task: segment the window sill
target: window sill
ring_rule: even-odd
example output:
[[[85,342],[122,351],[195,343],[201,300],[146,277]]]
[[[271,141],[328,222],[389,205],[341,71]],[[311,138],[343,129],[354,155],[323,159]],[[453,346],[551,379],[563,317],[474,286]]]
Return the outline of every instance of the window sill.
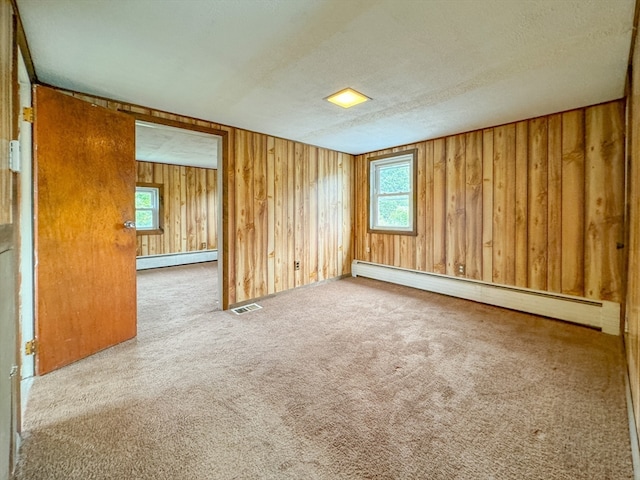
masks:
[[[157,229],[153,230],[136,230],[136,234],[137,236],[144,235],[160,235],[164,233],[163,229]]]
[[[411,230],[413,231],[405,230],[407,231],[399,230],[391,230],[377,229],[373,229],[369,228],[368,231],[369,234],[379,234],[394,235],[413,236],[417,236],[417,230]]]

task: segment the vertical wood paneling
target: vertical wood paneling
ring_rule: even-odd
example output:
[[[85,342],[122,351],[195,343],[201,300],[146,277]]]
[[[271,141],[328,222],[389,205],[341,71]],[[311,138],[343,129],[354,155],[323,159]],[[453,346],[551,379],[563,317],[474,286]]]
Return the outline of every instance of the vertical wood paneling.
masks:
[[[163,186],[163,234],[137,235],[137,256],[160,254],[180,253],[217,248],[217,179],[216,170],[138,161],[136,167],[136,182],[141,183],[155,183]]]
[[[155,235],[150,238],[153,242],[153,253],[163,252],[164,246],[164,235]],[[163,166],[158,166],[158,168],[153,168],[153,183],[163,185],[166,183],[164,177],[164,170]],[[161,197],[161,202],[163,199]]]
[[[307,220],[307,237],[309,240],[307,243],[307,283],[312,283],[318,281],[318,260],[319,226],[318,207],[319,203],[318,184],[318,147],[308,147],[306,179],[306,190],[305,201]]]
[[[264,136],[255,134],[253,136],[253,149],[252,153],[253,175],[254,228],[255,244],[253,255],[253,260],[255,264],[254,273],[255,290],[254,294],[257,298],[268,294],[268,255],[258,255],[257,252],[268,252],[268,246],[267,175],[266,144]]]
[[[187,242],[186,249],[188,251],[194,251],[198,249],[197,240],[198,219],[197,218],[197,207],[196,198],[198,197],[197,180],[196,172],[190,168],[185,168],[186,184],[186,214],[187,212],[186,233]]]
[[[267,137],[267,152],[266,156],[267,170],[267,222],[268,226],[267,235],[267,290],[270,292],[275,292],[276,268],[276,231],[275,227],[276,223],[276,201],[275,186],[276,166],[275,137]]]
[[[434,205],[433,201],[434,181],[434,142],[431,141],[424,144],[425,155],[424,172],[424,187],[426,190],[424,197],[424,209],[425,213],[424,228],[424,235],[425,239],[424,246],[424,266],[423,270],[428,271],[433,271],[434,259]]]
[[[171,247],[174,252],[181,252],[183,248],[181,241],[182,222],[183,216],[181,197],[182,184],[179,166],[176,166],[170,171],[171,197],[165,197],[165,202],[169,199],[173,216],[170,220],[170,226],[166,223],[164,227],[169,230],[164,234],[170,236],[172,240]]]
[[[585,113],[586,151],[586,184],[585,201],[586,209],[585,264],[586,268],[585,283],[586,297],[617,301],[621,299],[620,284],[622,276],[620,261],[620,253],[617,249],[617,242],[622,243],[622,219],[624,200],[624,151],[623,147],[624,123],[623,107],[621,103],[615,102],[587,108]]]
[[[328,221],[328,233],[327,238],[335,239],[327,244],[327,271],[326,278],[333,278],[338,276],[338,244],[335,240],[339,240],[337,235],[338,229],[338,194],[341,190],[336,181],[338,178],[338,152],[329,152],[327,156],[328,171],[326,184],[328,189],[327,194],[329,204]]]
[[[304,277],[304,269],[301,267],[304,259],[304,247],[305,243],[304,228],[305,221],[304,198],[304,169],[305,165],[304,158],[304,145],[300,143],[295,143],[294,148],[294,249],[294,253],[295,261],[300,262],[300,269],[294,271],[295,287],[300,286],[305,284]]]
[[[187,201],[187,190],[188,186],[187,181],[187,167],[181,166],[179,167],[180,203],[180,219],[188,218]],[[180,221],[180,247],[184,252],[188,247],[188,241],[187,237],[189,226],[190,228],[189,222]]]
[[[528,122],[524,121],[516,124],[515,194],[515,278],[514,285],[522,287],[527,287],[528,283],[528,204],[527,200],[528,196]]]
[[[615,248],[617,242],[622,242],[623,184],[624,163],[623,107],[620,101],[533,119],[361,155],[356,158],[355,186],[367,185],[367,162],[370,157],[416,148],[418,152],[417,235],[368,234],[367,229],[367,188],[357,188],[355,194],[355,224],[356,258],[384,264],[397,265],[429,272],[457,275],[459,265],[466,264],[466,277],[503,284],[583,296],[585,278],[592,278],[592,298],[621,300],[621,252]],[[585,136],[589,140],[591,175],[585,178]],[[585,232],[590,233],[584,219],[590,219],[592,235],[589,256],[584,246]],[[587,131],[583,127],[585,111],[590,112]]]
[[[366,172],[367,161],[364,155],[355,156],[354,186],[355,200],[354,204],[355,210],[354,238],[355,244],[354,258],[370,261],[369,245],[370,241],[370,236],[368,232],[368,225],[367,221],[368,215],[367,192],[369,187],[368,176]]]
[[[206,203],[207,233],[206,237],[207,247],[210,249],[217,249],[218,212],[217,203],[218,205],[218,195],[217,170],[211,169],[206,169]]]
[[[552,292],[562,292],[562,277],[561,273],[562,259],[562,241],[561,237],[562,227],[562,114],[550,115],[548,121],[548,212],[547,289]]]
[[[515,138],[515,124],[510,124],[494,128],[494,164],[493,168],[494,178],[493,242],[493,281],[498,283],[512,285],[515,281]]]
[[[206,197],[207,187],[207,173],[205,169],[199,169],[196,171],[197,181],[197,197],[204,200],[196,201],[197,213],[197,224],[198,228],[197,233],[197,248],[204,249],[209,249],[207,237],[208,224],[207,226],[208,218]]]
[[[318,154],[318,246],[318,280],[323,280],[327,278],[327,273],[328,267],[327,263],[326,238],[328,238],[328,208],[327,201],[329,193],[327,174],[328,152],[319,149]],[[324,202],[319,200],[324,198]]]
[[[236,132],[236,225],[237,251],[236,269],[237,267],[236,289],[237,301],[247,300],[255,297],[254,267],[255,235],[253,220],[254,216],[253,187],[252,143],[254,133],[249,132]]]
[[[287,141],[286,162],[286,172],[287,176],[286,191],[287,202],[286,205],[286,246],[285,269],[288,273],[287,278],[286,289],[291,289],[295,287],[295,270],[294,266],[295,256],[294,231],[295,227],[295,171],[294,167],[295,153],[294,142]]]
[[[236,134],[235,129],[225,128],[227,135],[223,153],[225,165],[221,182],[223,190],[219,197],[222,203],[220,210],[222,217],[221,225],[223,230],[222,234],[223,244],[218,246],[218,250],[222,252],[222,273],[223,289],[222,294],[223,308],[237,302],[236,278],[237,274],[237,253],[236,244],[237,240],[235,236],[236,228],[236,207],[235,203],[236,193],[235,186],[236,166]],[[225,295],[224,288],[227,290]]]
[[[493,172],[494,142],[494,133],[493,129],[488,129],[483,131],[483,216],[483,236],[482,240],[483,244],[483,250],[482,279],[486,282],[493,282],[493,222],[494,200],[494,176]]]
[[[422,143],[417,146],[416,158],[417,178],[416,207],[416,214],[417,230],[416,245],[415,268],[424,271],[426,270],[426,259],[427,231],[426,226],[427,220],[426,199],[428,191],[426,185],[426,144]]]
[[[342,210],[341,214],[342,222],[342,234],[340,239],[341,251],[341,267],[338,273],[345,276],[351,272],[351,263],[353,259],[354,241],[354,218],[355,212],[353,199],[354,197],[354,161],[352,156],[345,154],[341,154],[342,178],[339,183],[342,187],[340,202]]]
[[[164,231],[162,238],[162,252],[172,252],[172,236],[169,230],[172,225],[172,220],[174,213],[174,207],[171,202],[172,182],[171,171],[173,166],[166,164],[162,164],[163,192],[163,198],[161,199],[163,206],[163,218],[162,223]],[[208,207],[209,211],[216,208],[216,196],[211,202],[212,206]],[[211,233],[215,235],[216,231],[215,230]],[[208,201],[209,203],[209,196],[207,196]],[[215,172],[211,170],[207,172]]]
[[[287,231],[288,220],[287,215],[288,196],[287,195],[287,142],[276,137],[274,146],[275,152],[275,161],[274,188],[275,200],[274,204],[275,212],[274,236],[275,246],[275,292],[286,290],[288,285],[289,270],[286,265],[287,261],[287,248],[288,244]]]
[[[482,166],[482,131],[476,131],[466,135],[466,182],[465,205],[466,233],[466,276],[475,279],[482,279],[482,185],[483,181]]]
[[[562,218],[563,218],[561,235],[562,241],[562,293],[580,296],[584,296],[584,235],[585,187],[584,110],[575,110],[563,114],[562,127]]]
[[[548,206],[547,129],[547,117],[542,117],[529,121],[529,175],[528,179],[529,223],[529,253],[528,257],[529,271],[528,287],[535,289],[547,290],[547,260]]]
[[[446,273],[446,210],[447,203],[446,180],[446,160],[445,139],[436,139],[433,144],[434,157],[433,182],[433,243],[433,271],[436,273]]]
[[[446,194],[447,198],[446,225],[446,274],[451,275],[458,275],[458,266],[464,264],[466,260],[466,229],[465,206],[466,183],[465,170],[465,138],[463,134],[446,138]]]

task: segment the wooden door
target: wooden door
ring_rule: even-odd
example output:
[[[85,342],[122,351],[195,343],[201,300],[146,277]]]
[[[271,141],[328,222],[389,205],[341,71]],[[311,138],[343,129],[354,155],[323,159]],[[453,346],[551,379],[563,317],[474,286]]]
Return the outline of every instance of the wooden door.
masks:
[[[37,340],[36,368],[38,374],[44,374],[136,336],[136,231],[123,227],[126,221],[134,220],[135,164],[135,120],[124,114],[96,106],[45,87],[37,86],[35,90],[34,160],[36,332]]]

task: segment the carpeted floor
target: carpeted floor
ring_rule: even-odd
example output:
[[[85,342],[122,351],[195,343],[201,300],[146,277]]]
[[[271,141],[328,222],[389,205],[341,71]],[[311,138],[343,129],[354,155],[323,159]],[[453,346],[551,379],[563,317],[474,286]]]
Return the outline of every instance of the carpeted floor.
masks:
[[[215,310],[215,263],[140,272],[139,277],[139,337],[36,380],[27,409],[26,426],[17,480],[168,479],[466,479],[620,480],[633,478],[624,387],[624,362],[620,338],[569,324],[361,278],[341,280],[281,294],[260,302],[264,308],[241,316]]]

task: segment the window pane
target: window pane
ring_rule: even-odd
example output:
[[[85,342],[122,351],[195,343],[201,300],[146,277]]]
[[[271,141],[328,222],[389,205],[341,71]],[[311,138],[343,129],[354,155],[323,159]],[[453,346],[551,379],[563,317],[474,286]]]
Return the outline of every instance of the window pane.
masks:
[[[153,218],[152,211],[148,210],[136,210],[136,228],[141,229],[150,229],[154,227],[153,222]]]
[[[409,220],[409,195],[398,196],[378,197],[378,211],[377,226],[382,227],[410,227]]]
[[[153,208],[153,194],[148,191],[136,191],[135,198],[135,208]]]
[[[405,164],[397,165],[383,166],[379,168],[379,193],[386,194],[391,193],[406,192],[410,192],[410,168],[408,164],[404,163]]]

